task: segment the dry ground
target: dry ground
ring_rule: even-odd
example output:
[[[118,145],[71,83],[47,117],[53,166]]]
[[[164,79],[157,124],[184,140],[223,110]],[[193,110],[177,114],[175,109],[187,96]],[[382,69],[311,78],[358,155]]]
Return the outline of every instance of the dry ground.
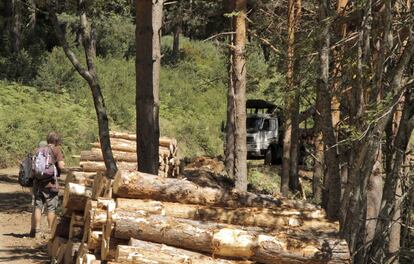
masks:
[[[24,264],[35,263],[47,263],[46,245],[47,239],[42,239],[38,240],[29,237],[31,213],[31,204],[32,198],[30,189],[22,188],[17,181],[18,168],[4,169],[0,170],[0,263]],[[43,216],[42,223],[42,229],[45,230],[47,226]]]

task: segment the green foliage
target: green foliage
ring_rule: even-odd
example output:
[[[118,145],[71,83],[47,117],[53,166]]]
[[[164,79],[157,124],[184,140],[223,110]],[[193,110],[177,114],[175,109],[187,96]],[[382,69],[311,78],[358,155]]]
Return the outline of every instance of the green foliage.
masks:
[[[130,57],[134,57],[135,41],[135,28],[130,18],[113,14],[112,14],[99,21],[96,23],[97,37],[97,54],[101,56]]]
[[[23,49],[18,52],[19,53],[7,55],[9,56],[0,57],[0,79],[4,79],[13,80],[25,83],[31,80],[35,76],[36,72],[36,65],[33,58],[26,50]]]
[[[161,130],[171,135],[175,135],[180,143],[180,147],[183,146],[182,151],[184,155],[191,156],[202,154],[207,154],[211,155],[221,153],[223,144],[220,136],[220,127],[221,121],[225,118],[226,96],[226,66],[225,59],[221,50],[210,43],[195,41],[189,41],[183,38],[182,43],[182,59],[174,64],[164,61],[165,66],[161,69],[160,94],[161,105],[160,114],[163,121],[161,125],[168,124],[165,131],[163,126]],[[172,40],[170,37],[163,37],[163,51],[167,52],[171,46]]]
[[[39,90],[43,90],[60,93],[62,91],[66,89],[75,89],[75,87],[79,87],[83,81],[78,73],[73,66],[72,66],[64,53],[62,48],[55,47],[46,57],[43,62],[40,66],[36,77],[33,83]]]
[[[95,138],[97,129],[94,112],[89,109],[74,103],[70,96],[66,93],[58,95],[50,92],[40,92],[34,88],[13,84],[7,84],[0,81],[0,89],[2,92],[0,99],[0,128],[0,151],[2,154],[0,157],[0,166],[6,166],[17,162],[28,152],[32,151],[37,145],[40,140],[44,140],[48,132],[53,131],[59,132],[63,138],[63,147],[66,158],[66,160],[70,160],[72,154],[79,154],[79,151],[88,147],[88,143],[92,142]]]

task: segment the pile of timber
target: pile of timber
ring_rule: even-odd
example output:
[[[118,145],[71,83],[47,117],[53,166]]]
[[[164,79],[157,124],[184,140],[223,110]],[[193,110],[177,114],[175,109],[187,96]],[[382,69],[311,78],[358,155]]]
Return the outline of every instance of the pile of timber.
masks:
[[[286,199],[279,199],[247,192],[230,191],[218,188],[203,187],[185,179],[169,178],[137,172],[132,170],[119,170],[112,183],[99,173],[93,176],[84,172],[73,173],[68,179],[63,202],[64,214],[55,221],[51,239],[48,247],[53,263],[97,264],[102,263],[151,263],[155,264],[186,263],[197,264],[268,263],[351,263],[347,243],[337,236],[338,224],[326,221],[324,211],[313,205],[305,202]]]
[[[110,131],[111,146],[115,160],[119,169],[133,170],[137,170],[136,136],[137,135],[121,132],[116,132]],[[164,137],[160,137],[159,142],[159,176],[170,177],[176,177],[179,173],[179,160],[177,156],[177,142],[175,139]],[[87,151],[82,151],[80,155],[80,167],[86,172],[105,172],[106,168],[105,167],[104,161],[99,141],[91,144],[92,148]]]

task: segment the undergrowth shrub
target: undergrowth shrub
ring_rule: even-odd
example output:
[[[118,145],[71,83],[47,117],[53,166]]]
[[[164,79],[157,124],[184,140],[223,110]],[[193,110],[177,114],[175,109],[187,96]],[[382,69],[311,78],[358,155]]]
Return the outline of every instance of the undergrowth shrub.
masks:
[[[40,140],[45,140],[47,133],[51,131],[56,131],[62,135],[63,139],[63,148],[67,162],[71,164],[71,155],[78,154],[80,150],[89,148],[89,143],[94,141],[97,130],[95,114],[91,109],[73,103],[73,101],[68,93],[56,94],[44,91],[39,91],[32,87],[28,87],[15,84],[7,84],[0,81],[0,88],[2,95],[0,99],[0,140],[0,166],[5,166],[14,165],[27,153],[34,149]]]

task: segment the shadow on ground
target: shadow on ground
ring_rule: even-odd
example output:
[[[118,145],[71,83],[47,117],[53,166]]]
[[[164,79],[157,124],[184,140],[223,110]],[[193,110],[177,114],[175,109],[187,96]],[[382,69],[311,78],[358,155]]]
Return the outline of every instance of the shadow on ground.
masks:
[[[32,247],[16,247],[12,248],[0,249],[0,253],[4,253],[0,255],[6,255],[6,257],[0,257],[0,263],[4,262],[15,261],[26,259],[30,259],[36,263],[48,263],[48,258],[46,250],[46,246],[42,245],[38,245],[40,246]]]
[[[2,174],[0,174],[0,182],[3,183],[18,184],[18,177],[14,175]]]
[[[10,192],[0,193],[0,212],[15,213],[29,212],[29,214],[32,210],[32,205],[31,207],[32,199],[32,195],[30,192],[26,191],[19,191],[13,192],[14,191]]]

